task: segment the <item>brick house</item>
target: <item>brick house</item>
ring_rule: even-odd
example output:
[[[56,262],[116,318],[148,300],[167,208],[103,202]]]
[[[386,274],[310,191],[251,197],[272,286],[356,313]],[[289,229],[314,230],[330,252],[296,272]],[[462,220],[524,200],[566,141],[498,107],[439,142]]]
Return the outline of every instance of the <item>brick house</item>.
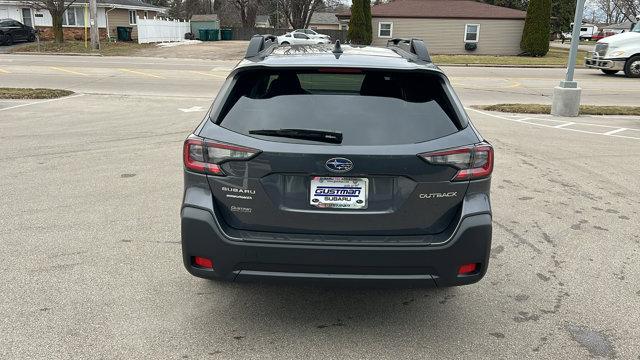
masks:
[[[167,9],[146,3],[140,0],[97,0],[97,21],[101,38],[117,38],[117,27],[132,27],[132,39],[137,39],[137,28],[136,24],[138,18],[152,18],[164,14]],[[34,7],[32,2],[23,0],[0,0],[0,18],[10,18],[16,20],[40,30],[40,37],[44,40],[49,40],[53,38],[52,25],[52,18],[47,10]],[[84,39],[85,23],[88,27],[88,0],[76,0],[63,15],[63,32],[66,40],[80,40]]]

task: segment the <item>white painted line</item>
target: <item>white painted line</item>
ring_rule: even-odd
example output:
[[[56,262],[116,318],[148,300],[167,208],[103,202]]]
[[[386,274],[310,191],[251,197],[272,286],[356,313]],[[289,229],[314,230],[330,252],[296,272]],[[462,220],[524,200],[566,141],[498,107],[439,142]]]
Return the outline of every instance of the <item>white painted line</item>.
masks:
[[[561,128],[567,126],[569,126],[575,124],[575,122],[566,122],[566,123],[554,126],[554,128]]]
[[[550,128],[555,128],[555,126],[545,124],[523,121],[509,118],[502,116],[491,114],[486,112],[471,108],[464,108],[467,110],[476,112],[487,116],[509,121],[520,123],[524,123],[532,125]],[[576,132],[595,135],[605,135],[606,133],[595,132],[564,127],[557,129],[563,130]],[[613,135],[606,135],[606,136],[639,140],[640,140],[640,137],[627,136],[621,135],[611,134]],[[594,125],[596,124],[579,123],[582,125]],[[634,129],[628,129],[625,130],[636,130]]]
[[[61,100],[69,99],[83,96],[86,94],[79,94],[75,95],[64,97],[35,102],[17,105],[5,108],[0,108],[0,112],[12,109],[28,106],[34,105],[51,102]]]
[[[626,128],[620,128],[615,130],[613,130],[605,133],[602,135],[611,135],[627,130]]]

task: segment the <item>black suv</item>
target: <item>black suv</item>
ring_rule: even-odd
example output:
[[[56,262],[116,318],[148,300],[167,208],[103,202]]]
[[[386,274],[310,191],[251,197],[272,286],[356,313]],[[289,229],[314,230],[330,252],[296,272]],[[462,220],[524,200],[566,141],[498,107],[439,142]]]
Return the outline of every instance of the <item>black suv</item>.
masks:
[[[36,30],[29,26],[23,24],[15,20],[11,19],[0,19],[0,45],[12,45],[16,41],[26,41],[31,42],[35,41],[36,37]]]
[[[197,277],[231,280],[266,280],[335,281],[362,284],[374,282],[435,286],[454,286],[478,282],[487,271],[491,239],[490,177],[493,169],[493,149],[474,128],[444,73],[431,63],[425,44],[419,39],[392,39],[385,48],[339,45],[277,46],[272,36],[256,36],[250,42],[246,56],[228,76],[205,119],[184,143],[184,195],[181,213],[183,258],[186,269]]]

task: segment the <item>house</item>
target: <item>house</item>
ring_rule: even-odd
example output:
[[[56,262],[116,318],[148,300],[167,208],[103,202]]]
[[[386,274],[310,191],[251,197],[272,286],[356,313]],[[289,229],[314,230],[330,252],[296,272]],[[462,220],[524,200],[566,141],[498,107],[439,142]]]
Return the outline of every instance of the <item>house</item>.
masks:
[[[270,17],[267,15],[257,15],[255,21],[255,27],[264,28],[270,28],[271,26],[270,21]]]
[[[372,6],[372,45],[383,46],[392,38],[420,38],[425,41],[431,53],[438,54],[469,54],[517,55],[521,53],[520,44],[526,16],[526,12],[487,4],[469,0],[401,0]],[[337,14],[339,19],[349,19],[350,13]]]
[[[165,12],[166,8],[156,6],[137,0],[97,0],[97,22],[101,38],[117,37],[117,27],[132,27],[132,38],[137,39],[137,32],[136,23],[138,18],[153,18]],[[48,40],[53,38],[52,19],[48,11],[34,6],[34,1],[22,0],[0,0],[0,18],[12,18],[40,30],[40,39]],[[63,15],[63,32],[66,40],[79,40],[84,39],[85,23],[88,27],[88,0],[76,0]]]
[[[604,25],[602,27],[603,31],[606,35],[608,33],[615,34],[631,31],[635,25],[636,24],[630,21],[626,21],[621,23],[616,24]]]
[[[323,12],[314,12],[309,22],[308,27],[313,30],[341,30],[341,25],[335,13]]]

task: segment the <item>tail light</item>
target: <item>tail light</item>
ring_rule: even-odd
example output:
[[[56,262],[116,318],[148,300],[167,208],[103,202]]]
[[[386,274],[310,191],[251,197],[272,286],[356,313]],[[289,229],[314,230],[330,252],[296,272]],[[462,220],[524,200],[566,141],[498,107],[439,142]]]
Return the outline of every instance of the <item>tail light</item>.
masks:
[[[183,155],[184,164],[187,169],[196,172],[220,176],[225,175],[220,165],[225,162],[232,161],[245,161],[251,159],[261,152],[260,150],[228,144],[205,140],[194,135],[192,135],[184,142]]]
[[[458,169],[458,171],[451,181],[462,181],[479,179],[488,177],[491,175],[493,168],[494,154],[492,146],[485,141],[476,145],[450,149],[434,152],[418,154],[420,157],[429,163],[435,165],[443,165],[452,167]]]

